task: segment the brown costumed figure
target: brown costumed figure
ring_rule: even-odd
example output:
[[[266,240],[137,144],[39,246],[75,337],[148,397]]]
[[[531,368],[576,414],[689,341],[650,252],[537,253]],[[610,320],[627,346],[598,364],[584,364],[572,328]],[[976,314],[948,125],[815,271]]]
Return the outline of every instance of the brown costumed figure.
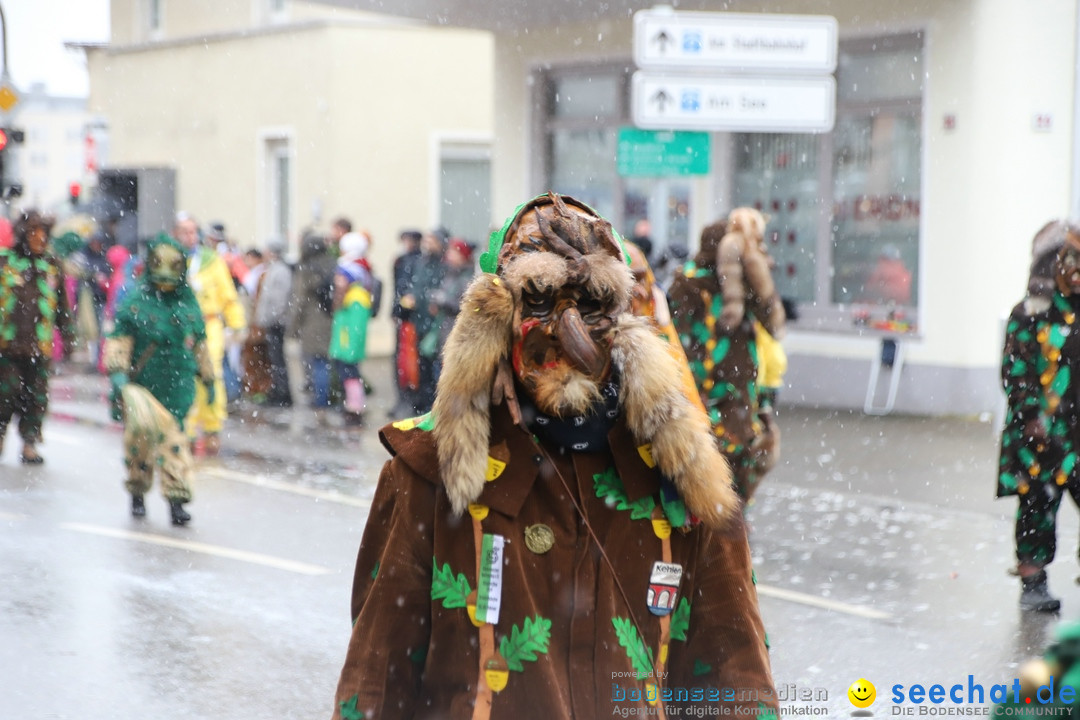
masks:
[[[430,414],[384,427],[379,435],[393,457],[384,467],[360,548],[354,579],[352,636],[334,704],[334,718],[595,718],[626,710],[665,718],[716,705],[703,695],[710,688],[742,688],[729,705],[761,717],[776,717],[777,708],[740,505],[704,414],[685,397],[677,363],[652,325],[628,312],[633,279],[618,235],[593,210],[569,197],[549,193],[523,204],[492,238],[447,342],[436,401]]]
[[[785,313],[771,275],[769,255],[764,242],[765,217],[754,208],[737,208],[730,213],[727,222],[717,222],[703,229],[699,253],[675,277],[668,293],[673,319],[721,450],[732,464],[737,492],[749,502],[764,474],[775,464],[780,434],[770,408],[761,406],[757,384],[758,360],[755,320],[778,341],[784,335]]]

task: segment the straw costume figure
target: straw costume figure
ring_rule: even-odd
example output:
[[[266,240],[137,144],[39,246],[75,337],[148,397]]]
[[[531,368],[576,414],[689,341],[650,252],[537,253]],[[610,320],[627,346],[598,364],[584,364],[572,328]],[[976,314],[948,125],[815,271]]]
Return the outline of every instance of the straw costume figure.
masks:
[[[185,525],[192,517],[182,506],[193,498],[190,483],[192,461],[188,437],[184,432],[184,420],[195,399],[196,377],[200,379],[212,403],[215,373],[206,347],[206,331],[199,305],[186,282],[186,258],[180,245],[162,234],[148,245],[145,275],[139,285],[126,296],[117,311],[114,330],[106,346],[106,366],[111,379],[114,419],[124,418],[125,465],[129,476],[125,485],[132,498],[132,514],[137,518],[145,515],[144,495],[151,488],[155,468],[160,470],[161,491],[169,503],[172,524]]]

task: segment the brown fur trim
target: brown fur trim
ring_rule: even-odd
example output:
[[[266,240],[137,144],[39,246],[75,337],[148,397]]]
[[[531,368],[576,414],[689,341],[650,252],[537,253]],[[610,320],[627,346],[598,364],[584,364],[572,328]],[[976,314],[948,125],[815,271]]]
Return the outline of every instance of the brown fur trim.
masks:
[[[589,269],[589,276],[586,282],[586,287],[595,297],[602,298],[615,297],[620,307],[625,308],[629,302],[634,283],[634,279],[629,266],[624,262],[607,255],[591,254],[583,257]]]
[[[454,510],[461,514],[482,492],[486,471],[490,429],[490,407],[496,369],[509,352],[515,300],[506,283],[495,275],[484,274],[474,280],[463,295],[460,312],[446,343],[433,413],[435,438],[443,483]]]
[[[502,271],[501,276],[518,296],[523,289],[530,286],[540,291],[561,287],[566,283],[569,274],[566,259],[552,252],[538,252],[514,256]]]
[[[652,454],[663,474],[672,480],[690,512],[710,527],[718,528],[739,509],[740,502],[732,486],[732,473],[728,462],[717,449],[707,416],[684,395],[678,379],[681,373],[676,361],[644,319],[624,314],[620,317],[611,355],[621,377],[621,402],[630,430],[638,442],[652,443]]]
[[[774,338],[781,339],[784,329],[784,317],[782,304],[776,291],[763,242],[766,219],[760,211],[745,206],[731,211],[727,224],[728,232],[721,240],[718,250],[717,272],[721,283],[724,306],[719,319],[720,326],[730,331],[741,322],[747,308]]]
[[[108,337],[105,342],[103,362],[108,373],[122,372],[128,374],[131,370],[132,355],[134,344],[134,338],[129,336]]]

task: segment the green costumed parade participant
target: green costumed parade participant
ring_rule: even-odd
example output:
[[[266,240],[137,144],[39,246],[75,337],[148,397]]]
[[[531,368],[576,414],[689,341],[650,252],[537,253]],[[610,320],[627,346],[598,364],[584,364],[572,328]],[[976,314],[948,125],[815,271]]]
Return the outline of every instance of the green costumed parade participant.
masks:
[[[764,240],[766,221],[761,212],[747,207],[733,209],[727,219],[703,228],[699,252],[675,277],[667,293],[674,326],[681,341],[720,449],[732,465],[737,492],[749,504],[762,478],[776,462],[780,433],[770,407],[762,404],[757,383],[760,365],[757,323],[776,341],[783,336],[786,317],[770,271],[770,260]]]
[[[184,433],[184,419],[195,399],[195,376],[202,380],[209,396],[214,395],[214,372],[206,347],[206,332],[201,310],[186,280],[186,258],[181,246],[163,234],[148,243],[145,276],[126,297],[116,312],[115,327],[106,344],[105,363],[111,379],[114,419],[124,419],[125,465],[129,475],[125,486],[132,496],[132,514],[137,517],[145,516],[143,496],[151,488],[155,466],[161,469],[161,491],[170,504],[172,524],[181,526],[191,519],[183,507],[192,497],[190,482],[192,461],[188,439]]]
[[[1049,592],[1046,569],[1056,555],[1056,515],[1065,492],[1080,504],[1080,453],[1075,436],[1080,418],[1077,373],[1080,368],[1080,333],[1076,333],[1080,302],[1080,227],[1061,223],[1048,225],[1036,237],[1028,296],[1012,309],[1006,328],[1001,370],[1002,385],[1007,399],[1007,413],[1002,433],[997,488],[997,497],[1018,496],[1015,530],[1016,568],[1022,582],[1020,608],[1031,611],[1056,612],[1061,602]]]
[[[15,413],[19,415],[18,430],[23,442],[21,461],[25,464],[40,464],[45,461],[35,448],[42,438],[42,425],[48,403],[48,381],[54,350],[55,331],[59,329],[66,342],[70,343],[71,323],[63,289],[64,279],[59,265],[46,251],[51,221],[33,209],[23,213],[14,226],[14,247],[0,250],[0,452],[9,422]]]

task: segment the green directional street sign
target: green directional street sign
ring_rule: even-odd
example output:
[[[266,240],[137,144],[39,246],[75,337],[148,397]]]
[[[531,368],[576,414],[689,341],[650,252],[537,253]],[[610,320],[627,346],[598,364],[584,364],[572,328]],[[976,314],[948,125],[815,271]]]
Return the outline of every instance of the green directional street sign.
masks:
[[[705,175],[709,172],[710,140],[709,134],[705,132],[658,130],[647,130],[626,127],[620,129],[617,150],[617,166],[619,175],[623,177]]]

